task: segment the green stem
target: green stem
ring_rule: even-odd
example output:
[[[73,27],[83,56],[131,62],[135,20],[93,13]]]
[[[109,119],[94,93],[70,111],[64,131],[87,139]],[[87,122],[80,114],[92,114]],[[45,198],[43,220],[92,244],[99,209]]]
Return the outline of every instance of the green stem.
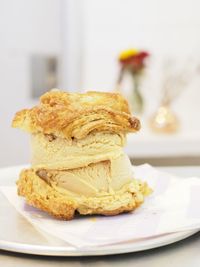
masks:
[[[132,98],[133,98],[132,101],[132,107],[133,113],[139,113],[141,114],[143,110],[143,99],[141,94],[139,90],[140,79],[141,78],[137,76],[139,75],[136,75],[132,74],[134,89],[133,87]]]

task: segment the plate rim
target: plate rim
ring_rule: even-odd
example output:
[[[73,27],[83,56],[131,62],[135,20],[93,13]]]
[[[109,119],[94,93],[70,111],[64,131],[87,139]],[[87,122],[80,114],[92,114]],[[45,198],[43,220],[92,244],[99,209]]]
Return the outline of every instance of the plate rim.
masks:
[[[87,256],[98,256],[113,255],[129,253],[144,251],[152,249],[169,245],[185,239],[191,236],[200,231],[200,229],[195,229],[197,230],[192,230],[179,232],[171,233],[156,237],[147,239],[137,242],[130,242],[122,244],[110,245],[97,247],[92,249],[91,247],[85,249],[81,249],[70,246],[48,246],[22,243],[0,240],[0,249],[7,251],[26,254],[32,255],[49,256],[66,256],[70,257]],[[139,243],[139,245],[135,244]]]

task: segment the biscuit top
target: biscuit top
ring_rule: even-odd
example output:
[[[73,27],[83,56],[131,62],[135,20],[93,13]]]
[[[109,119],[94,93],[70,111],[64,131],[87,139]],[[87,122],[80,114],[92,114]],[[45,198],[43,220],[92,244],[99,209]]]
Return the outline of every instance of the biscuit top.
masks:
[[[46,93],[40,97],[40,101],[38,105],[30,109],[24,109],[16,113],[12,123],[12,126],[16,128],[20,128],[30,133],[35,133],[52,134],[56,136],[69,139],[72,138],[80,139],[85,138],[88,134],[96,132],[125,133],[138,131],[140,128],[140,121],[136,118],[131,116],[127,101],[119,94],[115,93],[107,93],[93,91],[81,94],[82,93],[69,93],[57,90],[53,90]]]

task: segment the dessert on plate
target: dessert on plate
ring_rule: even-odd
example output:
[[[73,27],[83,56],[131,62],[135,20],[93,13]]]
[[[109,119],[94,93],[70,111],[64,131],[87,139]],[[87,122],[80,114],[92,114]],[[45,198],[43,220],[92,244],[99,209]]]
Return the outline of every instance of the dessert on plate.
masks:
[[[39,104],[31,109],[24,109],[16,113],[12,123],[12,126],[26,131],[31,134],[31,148],[32,154],[31,167],[21,171],[19,179],[17,183],[19,195],[25,197],[27,203],[44,211],[56,217],[68,220],[73,218],[76,212],[84,215],[91,214],[114,215],[124,212],[132,211],[143,203],[144,199],[151,191],[146,182],[135,179],[130,161],[128,157],[123,150],[125,143],[127,133],[136,132],[140,129],[140,121],[136,118],[131,116],[127,102],[120,94],[99,92],[75,93],[69,93],[57,90],[53,90],[41,96]]]

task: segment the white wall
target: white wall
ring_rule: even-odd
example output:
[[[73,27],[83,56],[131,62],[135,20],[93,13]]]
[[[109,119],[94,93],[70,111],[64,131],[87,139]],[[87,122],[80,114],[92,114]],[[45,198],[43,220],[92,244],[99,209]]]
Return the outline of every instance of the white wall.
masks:
[[[60,0],[16,0],[0,0],[0,166],[29,162],[29,156],[28,135],[16,129],[11,129],[11,121],[15,112],[23,108],[32,106],[33,102],[30,97],[30,57],[33,53],[50,54],[56,55],[60,53]]]
[[[147,108],[149,114],[157,105],[160,86],[160,62],[167,56],[175,56],[183,60],[189,55],[198,60],[200,59],[200,18],[199,14],[200,0],[67,0],[0,0],[0,134],[0,166],[29,162],[29,156],[28,135],[10,127],[13,116],[16,111],[34,104],[30,97],[30,56],[34,53],[64,55],[64,66],[61,79],[64,88],[68,82],[65,78],[65,73],[72,68],[73,83],[68,84],[79,84],[75,82],[76,67],[80,62],[80,57],[73,54],[79,53],[82,60],[81,65],[82,72],[81,76],[82,84],[81,89],[100,90],[113,90],[118,70],[117,55],[123,49],[131,47],[145,48],[151,52],[151,67],[149,72],[148,81],[144,89],[145,96],[149,104]],[[195,119],[200,110],[199,100],[200,96],[200,84],[198,80],[195,85],[191,86],[190,90],[186,90],[176,103],[175,108],[184,121],[185,129],[192,129],[199,125]],[[67,37],[67,25],[70,21],[72,26],[70,30],[72,38]],[[69,47],[73,53],[70,57],[71,62],[67,63],[69,56]],[[70,11],[72,17],[67,20],[66,14],[70,15]],[[71,9],[67,9],[67,3]],[[81,47],[81,53],[77,50]]]
[[[113,84],[117,70],[116,58],[120,50],[132,47],[137,47],[147,49],[152,53],[152,55],[158,58],[162,56],[169,55],[181,57],[187,55],[195,55],[196,51],[200,56],[200,15],[199,17],[200,4],[199,0],[170,0],[166,1],[158,0],[108,0],[84,0],[84,49],[84,69],[85,73],[84,78],[84,87],[101,89],[106,87],[109,89],[113,88]]]
[[[149,114],[155,109],[158,102],[158,97],[160,89],[160,70],[161,62],[167,57],[175,57],[180,59],[180,65],[189,57],[191,57],[200,63],[200,15],[199,17],[200,4],[199,0],[112,0],[84,0],[84,6],[83,10],[84,16],[84,40],[83,45],[84,49],[83,80],[83,88],[97,90],[113,90],[118,70],[117,56],[120,51],[127,48],[132,47],[147,49],[152,54],[148,82],[144,89],[146,98],[148,103],[147,110]],[[200,112],[200,107],[199,103],[200,95],[200,79],[196,84],[190,85],[190,89],[185,91],[175,104],[175,108],[184,121],[185,125],[188,124],[186,128],[195,127],[196,121],[192,120],[194,113]]]

